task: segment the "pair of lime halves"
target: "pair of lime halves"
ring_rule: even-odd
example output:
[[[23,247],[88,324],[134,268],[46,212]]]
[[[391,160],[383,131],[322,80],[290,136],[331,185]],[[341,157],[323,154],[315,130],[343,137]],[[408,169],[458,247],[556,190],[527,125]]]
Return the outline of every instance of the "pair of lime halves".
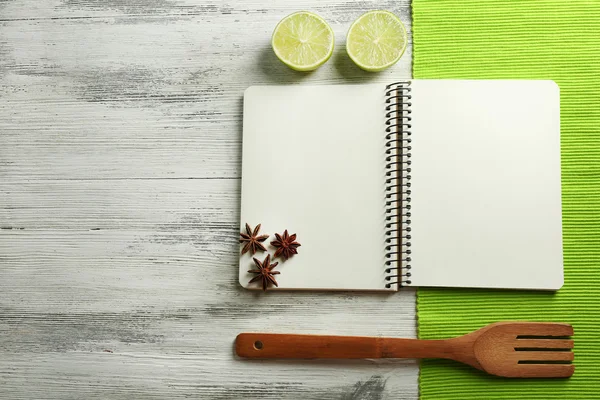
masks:
[[[405,51],[407,40],[407,35],[403,24],[397,16],[390,12],[381,10],[374,10],[366,13],[359,17],[351,26],[347,34],[346,47],[349,57],[362,69],[375,72],[384,70],[397,62]],[[331,57],[334,47],[334,33],[328,23],[321,17],[313,13],[302,11],[291,14],[279,22],[274,31],[272,38],[272,46],[276,55],[280,60],[291,68],[298,71],[309,71],[314,70],[323,64]]]

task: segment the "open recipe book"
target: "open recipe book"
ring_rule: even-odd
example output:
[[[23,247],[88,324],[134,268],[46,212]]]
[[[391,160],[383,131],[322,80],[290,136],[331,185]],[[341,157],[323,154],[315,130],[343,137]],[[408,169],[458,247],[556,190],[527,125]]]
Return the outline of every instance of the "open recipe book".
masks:
[[[275,251],[268,243],[285,230],[297,234],[298,253],[276,266],[279,289],[345,290],[397,290],[402,286],[428,286],[559,290],[563,283],[560,153],[560,110],[559,89],[553,81],[410,80],[386,85],[256,86],[246,89],[244,100],[241,226],[261,224],[261,233],[271,235],[264,244],[268,251],[255,253],[258,260]],[[239,280],[245,288],[259,288],[247,271],[255,268],[250,251],[240,257]]]

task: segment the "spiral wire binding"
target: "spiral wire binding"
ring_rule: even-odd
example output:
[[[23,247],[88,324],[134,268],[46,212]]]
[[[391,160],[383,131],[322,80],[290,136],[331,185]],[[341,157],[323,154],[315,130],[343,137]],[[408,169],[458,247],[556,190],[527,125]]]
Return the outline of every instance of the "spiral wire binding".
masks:
[[[411,81],[405,81],[391,84],[386,86],[386,131],[386,152],[386,233],[386,253],[386,288],[390,288],[395,284],[406,286],[411,284],[411,256],[411,234],[410,190],[411,154],[412,147],[411,142]]]

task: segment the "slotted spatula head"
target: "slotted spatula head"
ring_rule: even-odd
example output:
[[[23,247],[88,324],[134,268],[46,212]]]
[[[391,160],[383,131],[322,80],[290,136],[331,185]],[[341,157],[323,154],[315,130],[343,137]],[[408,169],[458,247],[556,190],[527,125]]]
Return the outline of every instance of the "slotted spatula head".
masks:
[[[482,370],[492,374],[505,377],[538,378],[544,378],[569,377],[573,375],[575,366],[571,363],[574,359],[573,347],[575,342],[568,338],[574,334],[572,326],[568,324],[556,323],[516,322],[500,322],[485,327],[466,336],[474,335],[473,348],[474,356]]]

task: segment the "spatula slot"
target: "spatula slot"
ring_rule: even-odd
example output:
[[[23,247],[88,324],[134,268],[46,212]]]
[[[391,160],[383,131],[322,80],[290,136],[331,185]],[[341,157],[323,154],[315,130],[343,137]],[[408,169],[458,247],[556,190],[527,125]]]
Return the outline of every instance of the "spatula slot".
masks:
[[[517,351],[529,352],[538,351],[551,351],[564,352],[568,352],[572,350],[571,348],[554,348],[546,347],[548,348],[540,347],[524,347],[520,348],[515,346],[514,350]]]
[[[555,360],[520,360],[519,359],[518,364],[537,364],[535,365],[544,364],[558,364],[562,365],[567,364],[571,364],[571,361]]]
[[[518,339],[570,339],[570,336],[563,336],[543,335],[519,335],[515,338]]]

